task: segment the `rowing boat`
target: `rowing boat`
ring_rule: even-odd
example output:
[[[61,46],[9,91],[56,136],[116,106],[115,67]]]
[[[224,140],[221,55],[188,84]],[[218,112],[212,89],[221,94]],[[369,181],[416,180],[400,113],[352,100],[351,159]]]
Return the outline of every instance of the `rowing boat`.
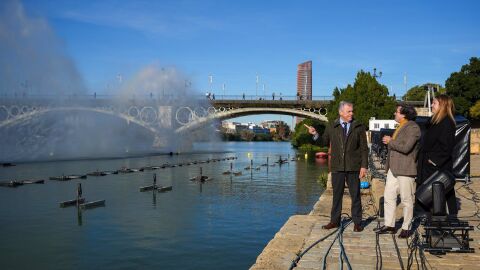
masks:
[[[105,206],[105,200],[96,200],[98,201],[87,202],[79,205],[83,209],[88,209],[98,207]]]
[[[64,208],[65,207],[78,205],[77,204],[78,201],[78,204],[81,204],[85,202],[85,199],[83,198],[79,198],[81,199],[76,200],[78,199],[69,200],[61,202],[60,203],[60,207]]]

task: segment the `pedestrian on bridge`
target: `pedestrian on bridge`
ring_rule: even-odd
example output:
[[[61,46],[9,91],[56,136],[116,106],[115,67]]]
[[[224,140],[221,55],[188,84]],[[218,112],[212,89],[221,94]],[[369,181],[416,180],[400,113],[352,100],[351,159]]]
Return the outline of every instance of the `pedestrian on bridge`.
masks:
[[[338,110],[340,117],[327,125],[321,138],[314,127],[305,125],[315,141],[320,144],[329,146],[330,150],[331,178],[333,190],[333,200],[332,204],[330,222],[322,227],[324,229],[331,229],[339,227],[341,220],[342,203],[345,185],[345,181],[348,187],[352,203],[351,208],[351,214],[354,224],[354,231],[359,232],[363,231],[362,222],[362,209],[360,191],[360,179],[366,176],[368,163],[368,148],[365,127],[359,122],[353,119],[353,104],[346,101],[341,101]]]
[[[275,100],[275,93],[273,91],[272,96],[272,100]]]

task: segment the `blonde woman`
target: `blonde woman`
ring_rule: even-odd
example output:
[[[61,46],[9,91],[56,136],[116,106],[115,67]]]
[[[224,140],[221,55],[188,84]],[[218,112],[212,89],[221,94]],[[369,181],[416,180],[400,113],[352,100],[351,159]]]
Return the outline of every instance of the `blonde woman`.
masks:
[[[455,107],[452,99],[446,95],[439,95],[433,100],[432,107],[433,114],[431,118],[427,123],[426,128],[426,132],[423,137],[419,154],[418,163],[417,188],[437,170],[449,171],[453,174],[453,151],[455,143],[455,135],[456,125],[454,117]],[[454,188],[446,194],[446,198],[449,215],[456,216],[458,211]],[[417,201],[417,210],[422,210],[429,213],[429,207],[424,205]]]

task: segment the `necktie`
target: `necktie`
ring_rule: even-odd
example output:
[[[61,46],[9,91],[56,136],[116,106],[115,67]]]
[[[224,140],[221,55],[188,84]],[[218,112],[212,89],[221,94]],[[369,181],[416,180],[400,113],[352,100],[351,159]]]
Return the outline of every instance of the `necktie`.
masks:
[[[347,130],[348,132],[347,127],[347,122],[343,122],[343,133],[344,137],[347,137]]]

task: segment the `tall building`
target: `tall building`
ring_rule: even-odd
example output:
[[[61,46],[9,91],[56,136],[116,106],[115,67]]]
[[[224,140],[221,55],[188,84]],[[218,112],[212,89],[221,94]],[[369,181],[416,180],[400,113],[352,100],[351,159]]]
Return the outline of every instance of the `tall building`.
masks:
[[[297,98],[303,100],[311,100],[312,98],[312,61],[308,61],[298,65],[297,70]]]
[[[300,100],[312,100],[312,61],[308,61],[298,65],[297,70],[297,99]],[[297,124],[303,120],[303,118],[297,117],[296,118],[296,122]]]

